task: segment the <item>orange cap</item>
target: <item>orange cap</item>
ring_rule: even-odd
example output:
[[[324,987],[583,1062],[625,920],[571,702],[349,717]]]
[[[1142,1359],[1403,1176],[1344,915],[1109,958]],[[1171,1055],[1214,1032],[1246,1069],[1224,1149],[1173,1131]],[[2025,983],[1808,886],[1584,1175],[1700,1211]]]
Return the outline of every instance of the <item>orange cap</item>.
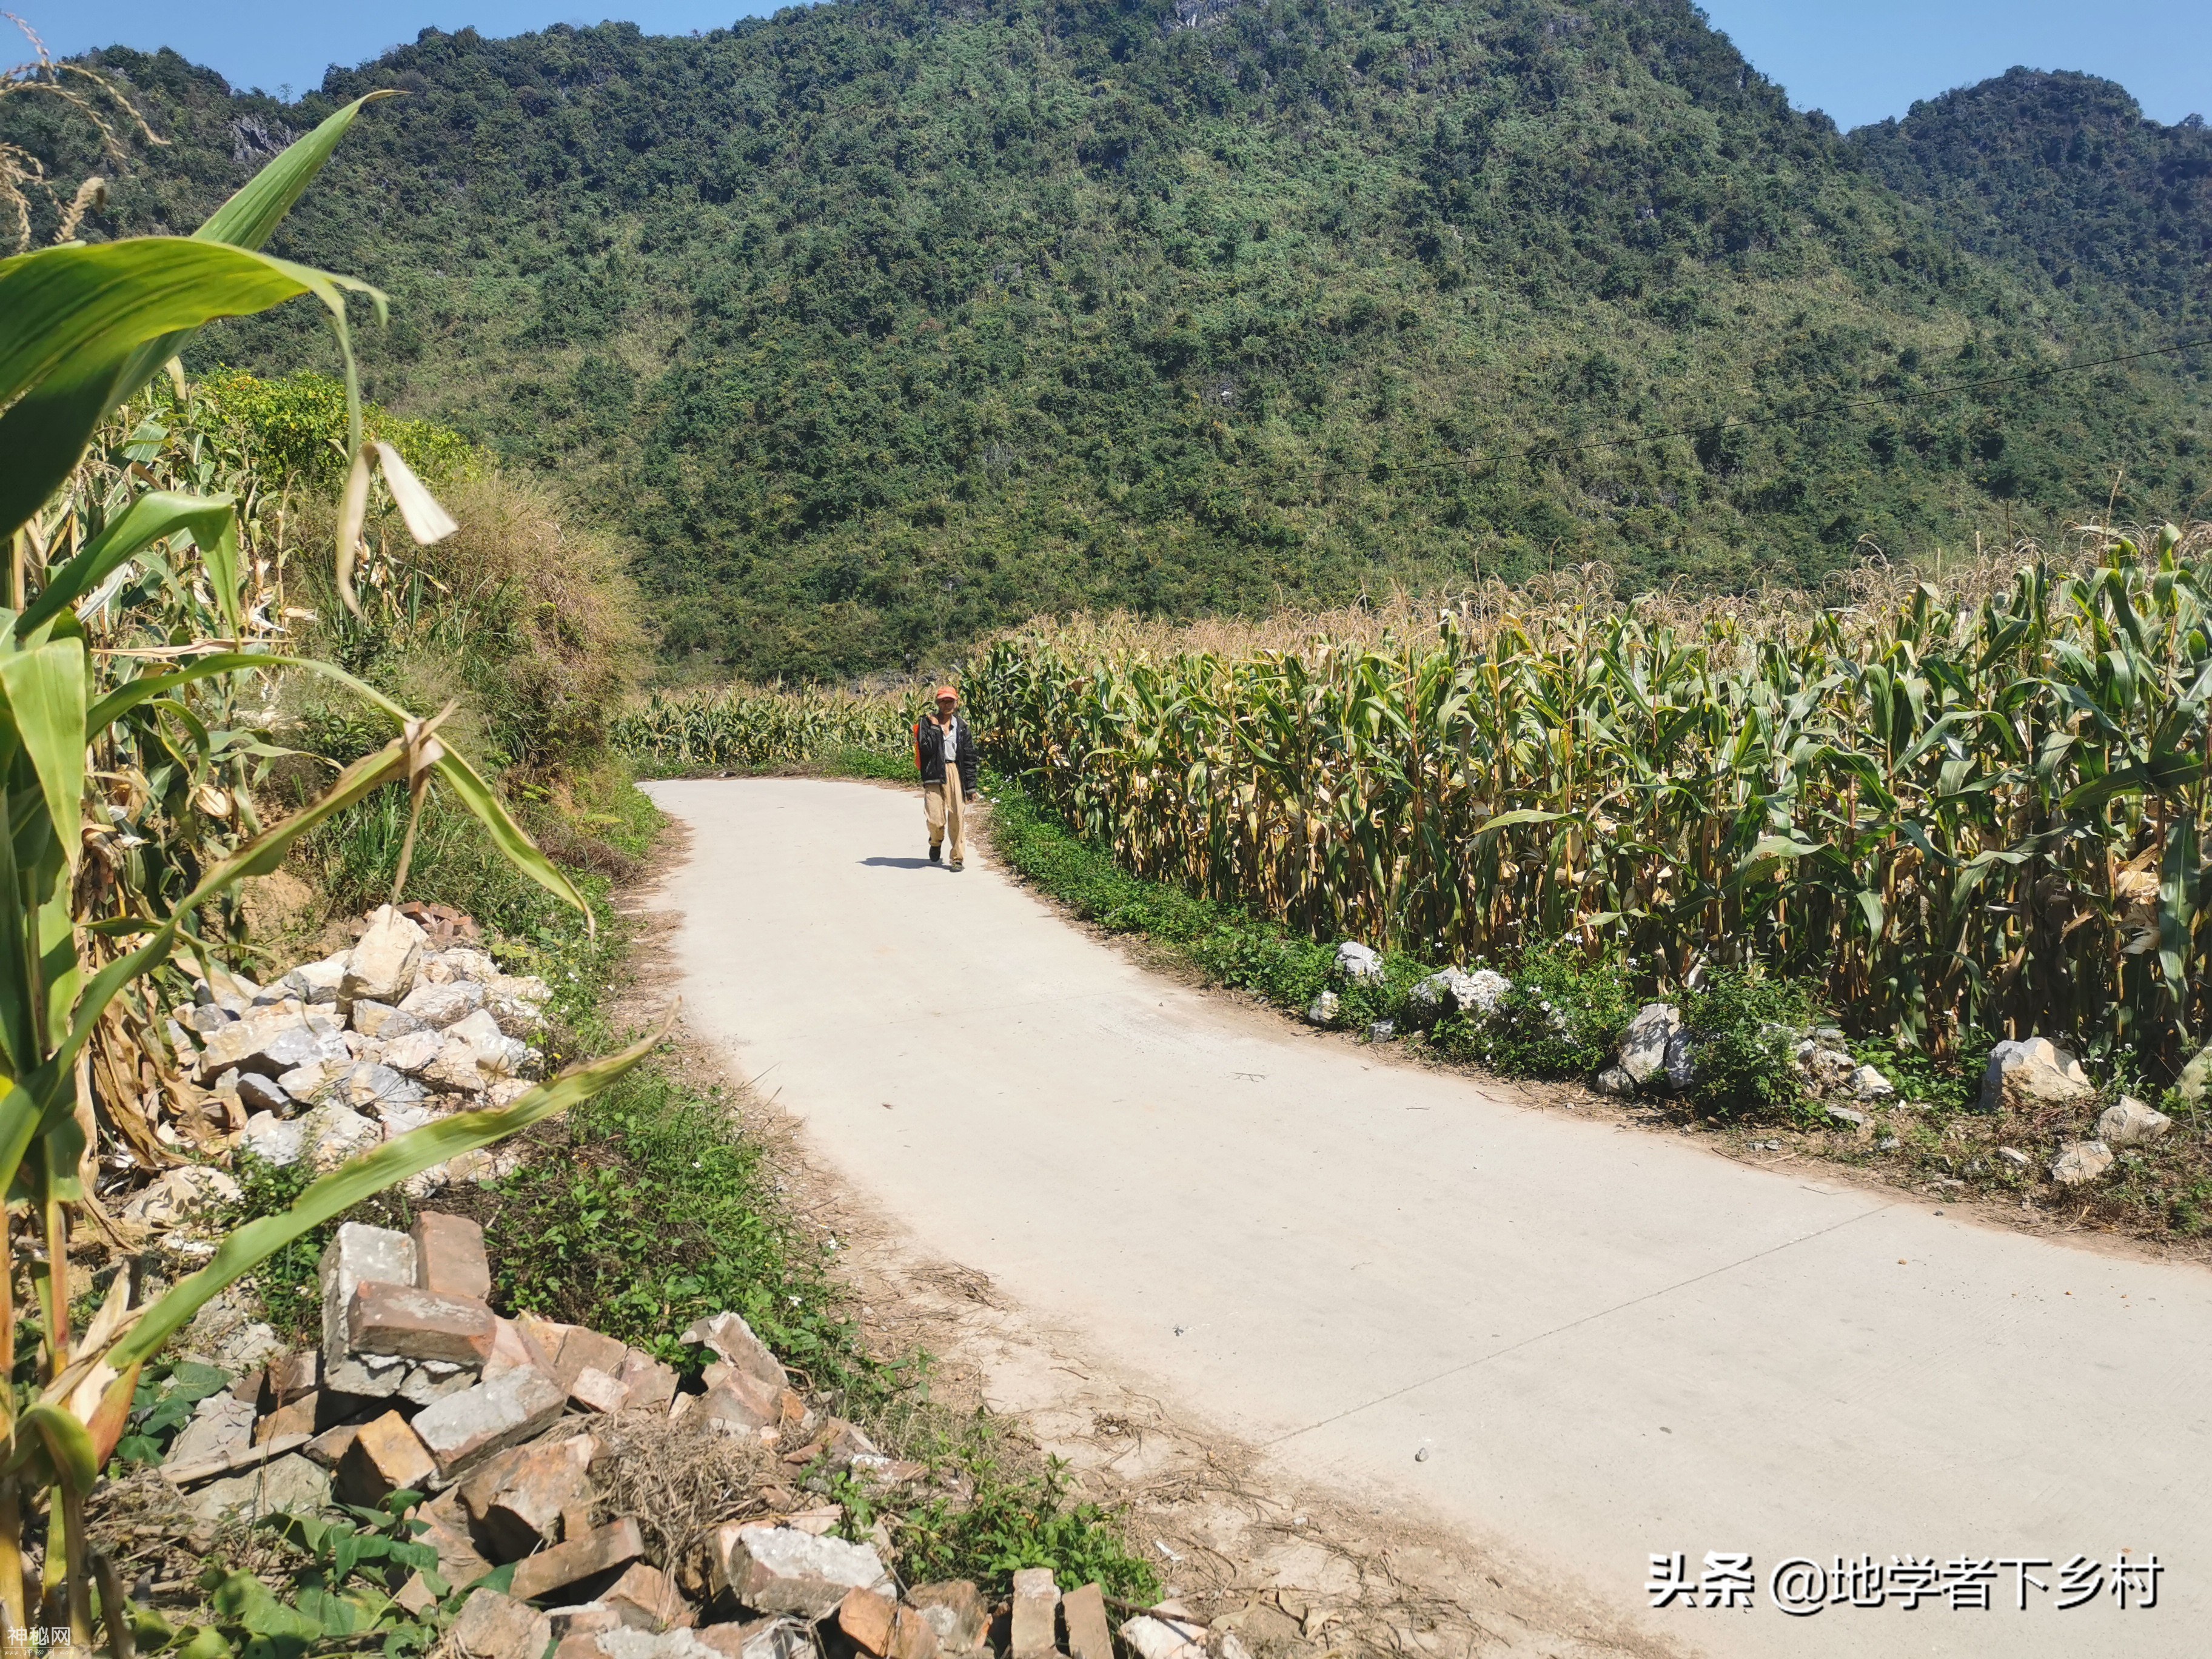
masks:
[[[949,685],[939,685],[934,692],[934,700],[940,701],[950,699],[957,701],[958,695],[955,689]]]

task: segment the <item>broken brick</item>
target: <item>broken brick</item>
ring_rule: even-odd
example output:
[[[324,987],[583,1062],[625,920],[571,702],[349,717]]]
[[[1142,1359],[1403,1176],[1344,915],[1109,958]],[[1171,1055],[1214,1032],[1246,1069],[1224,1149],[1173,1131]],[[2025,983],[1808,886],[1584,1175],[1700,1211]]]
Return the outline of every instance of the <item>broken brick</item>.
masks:
[[[434,1402],[417,1415],[414,1426],[447,1476],[457,1474],[498,1452],[528,1439],[558,1419],[565,1405],[565,1395],[551,1378],[531,1367],[519,1367]]]
[[[779,1391],[789,1385],[789,1378],[783,1367],[739,1315],[725,1312],[696,1322],[682,1334],[681,1340],[707,1346],[730,1364]]]
[[[497,1455],[469,1476],[460,1486],[462,1500],[477,1535],[501,1561],[519,1559],[553,1540],[564,1511],[590,1500],[588,1465],[596,1444],[588,1436],[560,1442],[534,1443]]]
[[[426,1529],[416,1534],[416,1541],[428,1545],[437,1551],[439,1573],[452,1587],[464,1588],[491,1572],[495,1565],[479,1553],[470,1534],[467,1516],[458,1491],[450,1489],[414,1511],[412,1519],[424,1522]]]
[[[486,1380],[504,1370],[526,1365],[550,1376],[556,1370],[554,1356],[529,1335],[520,1322],[495,1316],[493,1352],[484,1363],[482,1374]]]
[[[838,1626],[848,1638],[870,1655],[884,1656],[890,1651],[896,1606],[890,1597],[868,1589],[854,1589],[844,1597],[836,1612]]]
[[[362,1425],[337,1467],[336,1490],[345,1501],[373,1508],[396,1490],[422,1491],[436,1469],[434,1461],[407,1420],[394,1411]]]
[[[587,1368],[596,1369],[611,1376],[619,1376],[629,1351],[621,1341],[577,1326],[568,1330],[560,1347],[555,1373],[556,1379],[565,1389],[570,1389],[578,1373]]]
[[[724,1432],[754,1433],[777,1422],[777,1413],[771,1401],[765,1407],[757,1397],[758,1384],[734,1376],[725,1378],[696,1400],[692,1414]]]
[[[479,1366],[490,1356],[494,1340],[494,1316],[482,1302],[420,1289],[413,1285],[366,1282],[356,1288],[347,1313],[350,1346],[356,1352],[396,1355],[414,1360]]]
[[[622,1410],[626,1403],[627,1391],[618,1378],[597,1367],[586,1366],[569,1382],[568,1392],[570,1401],[595,1412],[609,1414]]]
[[[628,1350],[618,1376],[624,1387],[628,1408],[663,1409],[673,1400],[679,1381],[674,1369],[635,1349]]]
[[[761,1613],[787,1613],[811,1620],[823,1619],[837,1608],[851,1589],[886,1587],[889,1579],[874,1547],[805,1533],[789,1528],[734,1522],[716,1529],[708,1538],[708,1557],[714,1587]]]
[[[1111,1631],[1100,1585],[1093,1583],[1066,1593],[1061,1601],[1061,1611],[1066,1631],[1066,1650],[1072,1659],[1115,1659]]]
[[[696,1614],[670,1579],[658,1569],[641,1560],[629,1565],[612,1586],[602,1592],[598,1600],[614,1613],[621,1623],[630,1627],[659,1632],[673,1628],[689,1628],[696,1623]]]
[[[524,1604],[521,1598],[480,1589],[468,1599],[453,1628],[452,1638],[461,1651],[475,1659],[539,1659],[552,1639],[550,1623],[545,1614]]]
[[[1055,1621],[1060,1595],[1050,1568],[1020,1569],[1013,1573],[1011,1613],[1011,1652],[1014,1659],[1042,1659],[1053,1653],[1056,1646]]]
[[[924,1613],[942,1646],[954,1652],[967,1652],[981,1645],[988,1623],[988,1611],[976,1585],[970,1581],[946,1581],[916,1586],[908,1590],[908,1600]]]
[[[311,1393],[295,1399],[260,1419],[254,1425],[253,1442],[257,1444],[289,1434],[313,1434],[317,1413],[320,1401],[319,1394]]]
[[[491,1289],[491,1276],[481,1224],[463,1216],[428,1211],[418,1212],[410,1234],[415,1244],[417,1287],[440,1294],[478,1301],[488,1300]]]
[[[349,1424],[337,1426],[319,1434],[301,1449],[313,1462],[327,1468],[334,1468],[351,1445],[359,1432],[359,1425]]]
[[[623,1567],[644,1555],[644,1543],[637,1520],[625,1517],[580,1537],[551,1547],[516,1563],[510,1589],[519,1599],[533,1600],[554,1591]]]

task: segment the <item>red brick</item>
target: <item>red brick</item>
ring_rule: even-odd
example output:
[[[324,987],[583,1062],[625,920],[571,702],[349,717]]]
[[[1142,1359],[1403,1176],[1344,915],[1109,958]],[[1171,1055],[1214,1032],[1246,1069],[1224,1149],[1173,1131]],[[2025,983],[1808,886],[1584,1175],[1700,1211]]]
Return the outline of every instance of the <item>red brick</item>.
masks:
[[[463,1217],[435,1212],[419,1212],[410,1231],[416,1248],[416,1281],[419,1288],[445,1295],[479,1301],[488,1300],[491,1289],[491,1276],[480,1224]]]
[[[525,1559],[515,1565],[510,1592],[519,1599],[533,1600],[580,1582],[623,1567],[643,1556],[644,1544],[637,1521],[627,1516],[576,1540],[562,1543]]]
[[[461,1483],[461,1498],[479,1537],[500,1560],[519,1559],[554,1540],[564,1512],[591,1500],[587,1468],[595,1444],[589,1437],[577,1437],[566,1441],[529,1444],[495,1456]]]
[[[494,1316],[482,1302],[425,1291],[414,1286],[368,1281],[356,1286],[349,1309],[348,1336],[353,1352],[479,1366],[491,1355],[495,1335]]]
[[[674,1369],[653,1358],[650,1355],[633,1348],[627,1352],[619,1376],[625,1388],[628,1408],[665,1408],[673,1399],[679,1382]]]
[[[588,1366],[618,1377],[627,1357],[627,1346],[613,1339],[582,1328],[570,1328],[561,1346],[555,1373],[556,1379],[566,1391],[571,1389],[577,1375]]]
[[[578,1372],[568,1386],[568,1393],[570,1401],[593,1412],[611,1413],[623,1410],[627,1401],[627,1390],[618,1378],[597,1367],[586,1366]]]
[[[870,1589],[854,1589],[847,1595],[837,1611],[837,1624],[846,1636],[871,1655],[884,1656],[890,1652],[896,1607],[890,1598]]]
[[[1115,1651],[1108,1618],[1100,1586],[1094,1583],[1066,1593],[1061,1605],[1067,1636],[1067,1650],[1072,1659],[1113,1659]]]
[[[253,1428],[253,1443],[258,1444],[282,1435],[295,1433],[313,1434],[317,1413],[320,1403],[319,1395],[312,1392],[297,1398],[258,1419]]]
[[[614,1585],[601,1593],[597,1600],[613,1611],[622,1625],[658,1632],[674,1628],[689,1628],[696,1623],[696,1613],[666,1576],[648,1564],[639,1560],[627,1568]]]
[[[362,1425],[337,1465],[335,1488],[344,1501],[373,1507],[395,1490],[422,1491],[435,1471],[434,1461],[406,1420],[396,1410]]]

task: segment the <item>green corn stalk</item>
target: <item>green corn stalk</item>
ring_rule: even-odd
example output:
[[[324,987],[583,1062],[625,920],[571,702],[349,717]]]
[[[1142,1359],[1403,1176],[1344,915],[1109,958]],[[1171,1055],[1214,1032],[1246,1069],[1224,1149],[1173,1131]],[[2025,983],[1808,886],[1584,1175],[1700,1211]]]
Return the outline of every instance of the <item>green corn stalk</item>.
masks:
[[[14,1631],[29,1624],[20,1550],[27,1498],[46,1493],[50,1581],[64,1585],[74,1644],[90,1646],[92,1583],[116,1582],[84,1540],[83,1504],[126,1421],[139,1368],[201,1305],[276,1249],[377,1190],[587,1097],[638,1061],[654,1038],[538,1086],[506,1110],[462,1115],[416,1130],[315,1182],[289,1211],[234,1231],[204,1268],[147,1307],[130,1308],[128,1274],[81,1336],[70,1331],[69,1237],[72,1207],[83,1202],[77,1063],[106,1016],[185,943],[197,912],[243,878],[274,869],[301,836],[379,787],[404,783],[418,806],[434,779],[451,792],[516,866],[580,909],[583,898],[516,824],[483,778],[438,738],[438,718],[422,720],[331,665],[240,647],[239,507],[232,497],[149,491],[121,502],[96,533],[33,571],[19,543],[0,623],[0,1182],[7,1191],[10,1277],[0,1285],[0,1352],[15,1352],[14,1268],[21,1264],[40,1293],[46,1338],[40,1378],[27,1396],[0,1395],[7,1434],[0,1462],[0,1613]],[[359,114],[354,104],[279,156],[194,237],[48,248],[0,262],[0,531],[20,532],[70,475],[94,429],[204,323],[310,295],[325,304],[344,349],[344,292],[373,290],[254,252]],[[111,751],[132,719],[161,708],[191,722],[178,695],[216,677],[290,671],[329,675],[362,697],[396,729],[389,744],[347,769],[319,800],[223,853],[158,913],[119,914],[89,929],[73,908],[88,837],[87,753]],[[228,636],[169,651],[167,664],[104,690],[77,609],[100,604],[104,583],[131,563],[190,545]],[[101,1608],[113,1651],[129,1651],[125,1610],[111,1595]],[[355,456],[362,457],[350,349],[345,349]],[[420,509],[394,475],[398,504]]]

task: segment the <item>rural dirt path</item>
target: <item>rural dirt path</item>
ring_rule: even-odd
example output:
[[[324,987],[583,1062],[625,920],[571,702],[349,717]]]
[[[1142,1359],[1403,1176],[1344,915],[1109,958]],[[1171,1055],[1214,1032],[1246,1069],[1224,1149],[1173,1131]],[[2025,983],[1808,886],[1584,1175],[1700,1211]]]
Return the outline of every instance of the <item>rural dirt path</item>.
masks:
[[[897,792],[829,781],[656,782],[652,796],[690,830],[690,855],[658,896],[682,920],[670,941],[692,1027],[803,1124],[812,1152],[943,1256],[968,1266],[1167,1401],[1254,1447],[1286,1476],[1437,1522],[1527,1572],[1571,1583],[1632,1631],[1730,1659],[1852,1655],[2200,1656],[2212,1625],[2212,1274],[1991,1229],[1924,1202],[1741,1165],[1661,1136],[1532,1108],[1473,1081],[1397,1064],[1143,970],[978,859],[958,877],[923,862],[919,804]],[[2014,1605],[2016,1569],[1994,1568],[1989,1611],[1836,1606],[1796,1619],[1774,1607],[1767,1576],[1785,1558],[2114,1559],[2124,1550],[2162,1562],[2157,1607]],[[1682,1551],[1694,1576],[1709,1550],[1753,1557],[1754,1607],[1647,1610],[1650,1555]]]

